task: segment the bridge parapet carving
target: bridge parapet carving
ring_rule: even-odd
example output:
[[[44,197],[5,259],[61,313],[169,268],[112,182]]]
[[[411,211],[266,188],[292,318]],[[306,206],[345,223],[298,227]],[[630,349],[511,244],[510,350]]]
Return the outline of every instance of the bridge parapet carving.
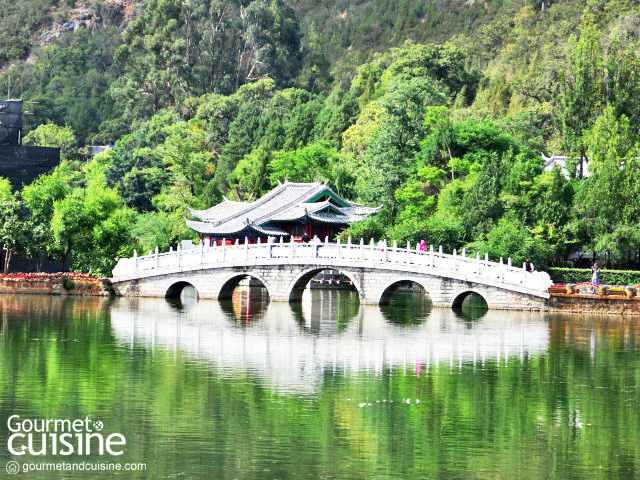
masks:
[[[331,242],[242,244],[207,247],[203,245],[162,253],[156,251],[149,254],[120,260],[113,272],[113,284],[122,295],[164,296],[170,287],[177,282],[189,283],[195,286],[202,298],[220,298],[233,279],[251,276],[260,280],[268,290],[271,300],[280,301],[298,300],[300,290],[314,273],[326,269],[335,269],[349,277],[358,291],[362,303],[378,304],[390,286],[401,281],[413,281],[423,286],[436,306],[452,305],[460,290],[480,293],[492,308],[508,308],[515,303],[514,307],[537,308],[549,297],[547,290],[551,283],[549,276],[544,272],[528,272],[522,267],[512,265],[511,260],[496,262],[489,261],[488,257],[470,257],[454,251],[450,255],[432,247],[427,251],[419,251],[408,244],[406,248],[377,244]],[[491,302],[487,295],[500,300]]]

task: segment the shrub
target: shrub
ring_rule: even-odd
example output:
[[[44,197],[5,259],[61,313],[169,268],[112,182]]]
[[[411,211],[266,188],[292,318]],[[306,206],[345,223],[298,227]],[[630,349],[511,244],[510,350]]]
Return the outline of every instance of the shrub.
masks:
[[[590,282],[592,275],[591,269],[563,268],[546,268],[554,283],[558,284]],[[640,285],[640,271],[632,270],[615,270],[601,269],[600,278],[600,282],[612,285]]]

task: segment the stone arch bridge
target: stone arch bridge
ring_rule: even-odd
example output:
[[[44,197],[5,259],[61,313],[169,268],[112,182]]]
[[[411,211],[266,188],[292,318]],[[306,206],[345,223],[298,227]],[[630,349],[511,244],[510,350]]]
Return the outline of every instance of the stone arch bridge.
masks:
[[[487,256],[467,257],[463,251],[462,255],[443,253],[441,246],[437,252],[432,247],[426,252],[415,249],[377,244],[316,242],[312,243],[293,243],[242,244],[207,247],[201,244],[188,249],[179,249],[166,253],[152,252],[148,255],[119,260],[113,272],[112,282],[116,294],[126,296],[177,297],[185,286],[194,286],[200,299],[228,299],[240,281],[248,277],[256,279],[266,287],[270,301],[294,302],[301,300],[303,291],[311,279],[321,271],[329,269],[338,271],[350,279],[357,291],[362,304],[384,304],[396,287],[404,283],[412,282],[421,286],[430,297],[435,307],[459,307],[467,295],[474,293],[483,297],[490,309],[505,309],[518,310],[543,309],[549,296],[550,277],[544,272],[526,272],[524,268],[512,266],[510,261],[490,262]]]

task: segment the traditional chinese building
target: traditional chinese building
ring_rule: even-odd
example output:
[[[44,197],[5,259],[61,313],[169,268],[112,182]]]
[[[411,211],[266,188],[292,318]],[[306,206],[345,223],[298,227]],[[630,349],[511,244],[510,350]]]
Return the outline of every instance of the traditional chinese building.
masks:
[[[265,242],[269,237],[282,238],[289,242],[292,236],[295,241],[300,241],[305,233],[312,238],[317,235],[321,239],[328,237],[332,239],[351,224],[378,212],[381,207],[373,208],[349,201],[338,195],[324,183],[295,183],[285,182],[254,202],[237,202],[226,199],[221,203],[206,210],[189,210],[196,220],[186,220],[187,226],[200,234],[201,239],[210,242],[208,244],[221,243],[224,238],[227,243],[235,243],[236,239],[243,243],[246,237],[250,243]]]

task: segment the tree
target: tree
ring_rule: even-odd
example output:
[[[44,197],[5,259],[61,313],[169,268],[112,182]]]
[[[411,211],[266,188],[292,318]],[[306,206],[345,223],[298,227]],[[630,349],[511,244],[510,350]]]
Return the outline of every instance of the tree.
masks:
[[[0,177],[0,247],[3,251],[0,251],[0,257],[3,260],[1,266],[3,273],[8,273],[12,256],[15,252],[21,248],[24,241],[24,231],[19,220],[19,212],[20,204],[13,194],[8,179]]]
[[[136,212],[124,206],[122,200],[114,189],[108,188],[104,174],[104,165],[95,160],[84,167],[85,188],[75,188],[66,196],[54,202],[51,223],[52,247],[58,251],[62,270],[70,254],[74,253],[71,264],[74,269],[95,274],[109,275],[119,255],[130,255],[131,246],[130,235]]]
[[[559,116],[562,125],[566,148],[570,152],[579,154],[580,167],[582,171],[582,161],[585,157],[584,135],[592,126],[597,114],[602,107],[603,89],[603,61],[600,49],[600,35],[594,26],[592,19],[586,18],[581,31],[579,40],[575,41],[575,46],[572,53],[572,68],[565,72],[561,98],[562,108]]]
[[[78,154],[77,149],[77,141],[74,132],[68,127],[61,127],[51,123],[47,123],[39,126],[27,134],[24,138],[25,145],[31,145],[60,148],[60,155],[61,161],[67,161],[76,159]]]
[[[243,85],[261,79],[271,78],[281,85],[286,85],[296,74],[301,63],[299,26],[292,9],[281,0],[226,1],[218,0],[196,0],[189,2],[174,0],[151,0],[146,5],[143,15],[133,21],[125,30],[122,44],[116,51],[115,60],[126,71],[111,87],[111,93],[128,119],[146,119],[164,107],[177,106],[190,96],[210,93],[231,94]]]
[[[318,142],[292,151],[282,151],[274,152],[273,156],[268,165],[269,179],[272,185],[276,185],[278,181],[304,182],[327,181],[333,180],[332,175],[334,166],[338,166],[342,160],[341,155],[325,143]]]
[[[467,245],[467,249],[472,253],[488,254],[494,261],[498,258],[503,258],[505,263],[510,256],[514,265],[521,266],[526,259],[530,259],[538,269],[548,265],[553,255],[551,247],[542,239],[531,234],[521,220],[511,214],[500,219],[496,226],[488,232],[485,239],[476,241]]]
[[[244,200],[251,201],[257,198],[266,192],[270,185],[267,167],[272,158],[271,152],[262,147],[258,147],[249,154],[243,157],[229,177],[230,190],[238,200]]]
[[[391,86],[380,104],[386,110],[386,119],[380,127],[365,154],[364,168],[361,169],[356,187],[361,196],[366,202],[383,203],[388,207],[388,214],[393,217],[398,212],[394,192],[406,179],[414,158],[424,134],[423,122],[425,109],[429,106],[445,103],[446,98],[438,83],[421,78],[415,78],[406,82],[400,82]]]
[[[608,106],[585,138],[588,154],[591,161],[589,166],[590,176],[579,187],[576,200],[580,227],[584,240],[596,250],[613,253],[613,261],[620,264],[628,264],[637,250],[637,242],[632,241],[628,232],[638,228],[638,220],[640,213],[637,196],[640,191],[640,163],[637,158],[640,152],[627,116],[616,117],[614,107]]]

